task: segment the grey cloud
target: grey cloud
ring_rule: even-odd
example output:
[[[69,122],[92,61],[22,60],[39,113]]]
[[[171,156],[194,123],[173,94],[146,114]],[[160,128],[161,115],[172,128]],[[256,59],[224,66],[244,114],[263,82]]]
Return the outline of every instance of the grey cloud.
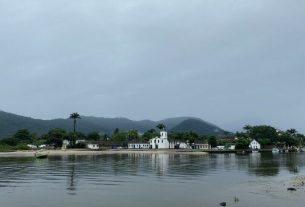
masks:
[[[151,1],[123,0],[119,1],[77,0],[30,1],[0,0],[0,59],[1,63],[0,76],[1,109],[25,115],[42,118],[64,117],[72,111],[78,111],[82,114],[101,116],[124,116],[135,119],[159,119],[171,116],[189,115],[198,116],[229,130],[238,128],[247,123],[258,123],[271,124],[283,128],[293,127],[305,132],[304,122],[305,112],[302,92],[305,88],[303,80],[304,75],[305,33],[302,21],[305,17],[305,1],[264,0],[252,1],[233,0],[225,1],[206,0],[178,1]]]

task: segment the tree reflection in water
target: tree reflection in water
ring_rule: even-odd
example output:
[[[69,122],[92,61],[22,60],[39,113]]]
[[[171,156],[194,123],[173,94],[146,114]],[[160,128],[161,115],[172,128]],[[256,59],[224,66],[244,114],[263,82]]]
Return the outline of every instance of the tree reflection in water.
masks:
[[[291,153],[289,153],[286,155],[284,160],[285,164],[285,165],[290,172],[295,173],[295,174],[299,172],[298,159],[297,153],[295,152]]]
[[[280,170],[279,167],[280,167],[279,160],[278,158],[271,153],[260,153],[254,152],[256,153],[250,153],[249,156],[249,166],[248,171],[249,169],[249,174],[254,174],[258,176],[274,176],[278,174]]]
[[[70,169],[69,171],[70,171],[68,182],[68,188],[67,186],[68,194],[71,195],[76,195],[76,192],[77,188],[76,190],[75,174],[76,157],[75,155],[72,155],[68,157],[68,165]]]

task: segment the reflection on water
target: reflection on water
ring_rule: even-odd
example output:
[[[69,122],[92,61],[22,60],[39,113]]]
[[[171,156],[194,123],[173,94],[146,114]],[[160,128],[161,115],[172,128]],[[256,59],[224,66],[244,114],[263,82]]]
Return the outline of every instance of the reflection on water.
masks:
[[[259,193],[262,187],[264,191],[275,192],[280,195],[277,206],[283,206],[289,204],[296,204],[302,201],[298,196],[292,200],[287,199],[285,191],[281,192],[282,187],[277,183],[291,176],[298,174],[305,168],[304,154],[288,154],[254,153],[245,155],[227,154],[195,155],[173,154],[133,154],[94,155],[86,156],[51,156],[47,159],[41,160],[29,157],[0,157],[0,196],[4,206],[30,206],[38,206],[45,202],[52,206],[118,206],[123,200],[127,205],[138,206],[182,206],[188,205],[195,206],[214,206],[221,200],[225,199],[232,200],[234,206],[248,206],[253,194],[260,197],[263,205],[269,204],[274,198],[268,198],[265,193]],[[279,186],[277,190],[264,189],[271,182]],[[232,199],[239,194],[245,196],[239,203],[234,203]],[[22,203],[23,199],[32,199],[28,204]]]
[[[278,159],[271,153],[251,153],[249,157],[249,173],[252,174],[252,173],[257,175],[260,176],[274,176],[278,174],[280,165],[279,163],[279,159]]]
[[[67,190],[71,191],[68,193],[72,195],[73,195],[77,194],[74,192],[76,192],[76,188],[75,173],[75,163],[76,157],[77,156],[73,155],[69,157],[71,172],[70,173],[70,178],[68,184]]]

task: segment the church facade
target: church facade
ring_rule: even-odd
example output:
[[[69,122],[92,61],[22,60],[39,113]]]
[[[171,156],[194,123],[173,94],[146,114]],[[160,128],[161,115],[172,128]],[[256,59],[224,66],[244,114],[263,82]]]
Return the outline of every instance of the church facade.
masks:
[[[168,149],[170,148],[170,144],[168,140],[167,133],[167,132],[163,130],[163,131],[160,132],[160,137],[156,137],[149,140],[149,144],[151,149]]]

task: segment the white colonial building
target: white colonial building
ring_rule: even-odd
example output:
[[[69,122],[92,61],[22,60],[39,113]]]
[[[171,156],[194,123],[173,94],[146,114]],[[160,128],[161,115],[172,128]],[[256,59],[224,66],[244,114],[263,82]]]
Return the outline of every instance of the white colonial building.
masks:
[[[172,149],[191,149],[191,146],[186,142],[179,141],[173,140],[175,141],[169,142],[169,148]]]
[[[128,149],[149,149],[150,145],[147,143],[128,143]]]
[[[149,146],[150,144],[149,148],[154,149],[168,149],[170,148],[170,144],[168,140],[167,133],[167,132],[163,130],[163,131],[160,132],[160,137],[156,137],[149,140]]]
[[[251,141],[249,145],[249,148],[253,150],[257,150],[261,149],[261,147],[260,143],[258,143],[255,139]]]
[[[204,144],[197,143],[192,145],[192,149],[197,149],[206,150],[210,150],[211,149],[211,145],[207,144],[208,143]]]
[[[100,148],[99,145],[100,144],[94,143],[87,143],[86,146],[88,149],[98,150]]]

